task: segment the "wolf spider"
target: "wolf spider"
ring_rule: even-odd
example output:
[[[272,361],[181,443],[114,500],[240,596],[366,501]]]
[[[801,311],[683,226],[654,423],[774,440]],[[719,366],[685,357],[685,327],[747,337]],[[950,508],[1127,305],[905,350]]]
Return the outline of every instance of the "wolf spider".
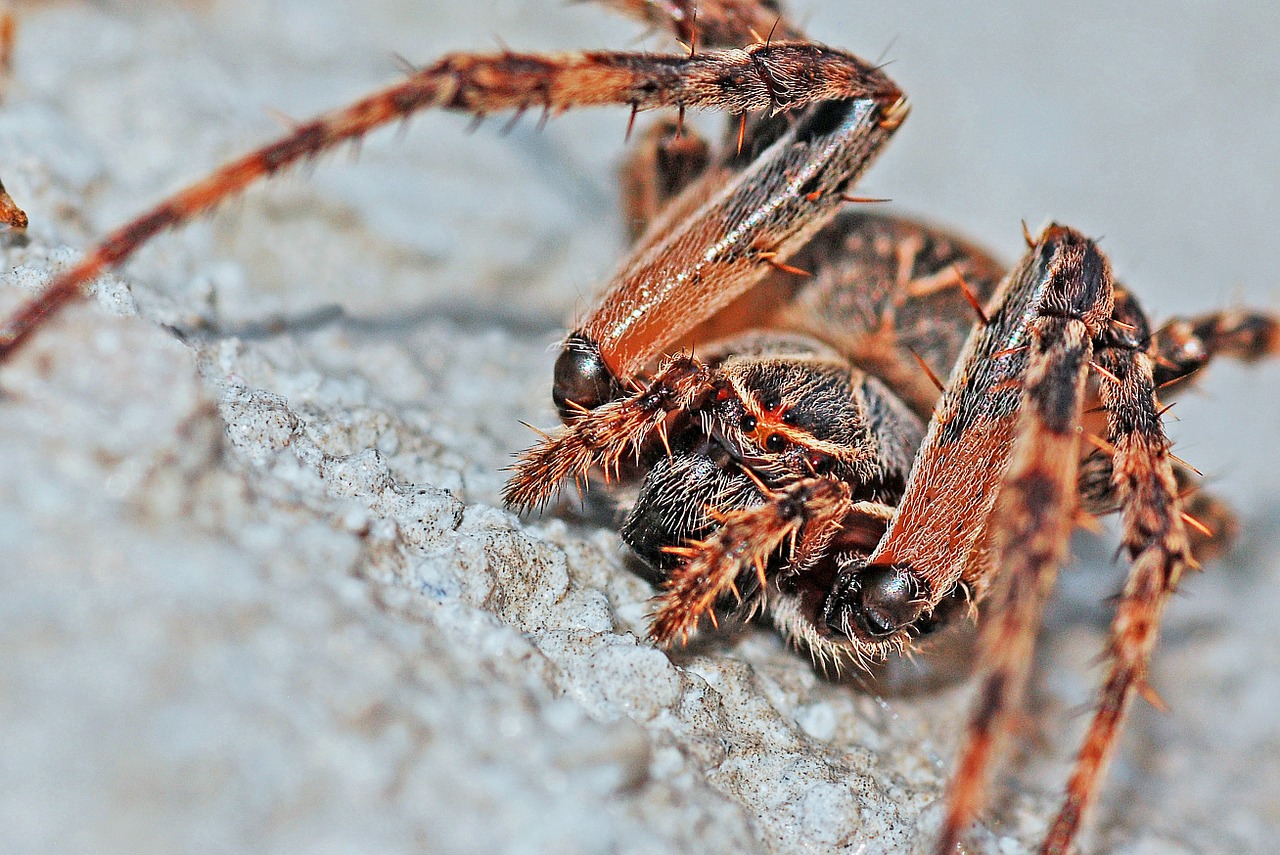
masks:
[[[659,645],[683,641],[720,608],[767,612],[784,633],[825,660],[867,663],[911,648],[918,638],[982,608],[983,688],[969,724],[936,850],[952,852],[982,805],[988,767],[1024,690],[1041,613],[1078,514],[1120,511],[1130,571],[1112,624],[1108,672],[1062,808],[1042,844],[1045,852],[1066,852],[1096,794],[1130,700],[1142,692],[1164,605],[1193,559],[1193,547],[1213,548],[1217,540],[1201,518],[1227,519],[1213,499],[1188,489],[1188,468],[1170,453],[1155,393],[1176,391],[1217,354],[1251,360],[1280,351],[1280,322],[1262,313],[1236,311],[1172,320],[1155,331],[1092,240],[1061,224],[1027,236],[1028,254],[1010,271],[964,240],[919,222],[849,210],[852,185],[908,114],[906,98],[883,70],[856,57],[808,41],[772,0],[605,0],[612,8],[673,32],[688,50],[670,55],[627,53],[451,55],[360,101],[300,125],[282,139],[234,161],[114,232],[0,326],[0,360],[8,356],[50,315],[82,295],[88,283],[162,231],[179,226],[257,181],[421,109],[447,109],[475,114],[610,105],[675,113],[643,133],[626,175],[634,246],[608,291],[567,337],[555,366],[553,398],[566,425],[521,456],[506,490],[508,504],[522,510],[545,504],[563,483],[596,473],[641,484],[621,533],[629,545],[665,577],[650,633]],[[686,109],[718,110],[731,116],[718,151],[683,126]]]

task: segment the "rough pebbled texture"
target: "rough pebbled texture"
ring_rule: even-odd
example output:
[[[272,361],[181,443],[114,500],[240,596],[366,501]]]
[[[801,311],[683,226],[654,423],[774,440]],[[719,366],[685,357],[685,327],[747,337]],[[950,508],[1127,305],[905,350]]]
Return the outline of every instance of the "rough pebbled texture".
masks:
[[[499,509],[500,469],[529,438],[518,419],[551,425],[550,376],[558,327],[613,266],[620,244],[612,177],[626,116],[595,114],[467,136],[459,118],[422,118],[402,143],[379,134],[356,164],[324,163],[310,180],[289,179],[152,248],[0,371],[0,834],[6,850],[26,852],[924,852],[970,690],[941,656],[887,694],[823,679],[765,630],[729,630],[670,657],[641,642],[651,588],[632,572],[602,504],[522,521]],[[1137,17],[1088,26],[1106,6],[1081,6],[1053,46],[995,61],[1047,25],[1027,9],[961,17],[945,3],[890,10],[854,3],[816,10],[815,34],[873,56],[896,33],[895,68],[917,109],[866,190],[958,223],[1012,256],[1020,217],[1054,216],[1106,237],[1117,268],[1157,312],[1207,307],[1238,283],[1253,302],[1276,307],[1276,284],[1258,240],[1274,233],[1280,170],[1272,155],[1280,65],[1256,34],[1279,31],[1273,13],[1243,5],[1152,34]],[[437,9],[406,1],[256,4],[221,0],[126,15],[79,3],[24,8],[16,82],[0,115],[0,176],[33,219],[29,243],[8,242],[0,306],[10,307],[96,235],[179,181],[273,133],[264,103],[304,116],[388,78],[391,49],[423,61],[448,49],[491,45],[495,32],[518,48],[626,45],[634,31],[595,11],[498,1]],[[1174,713],[1138,709],[1087,848],[1113,852],[1265,851],[1279,831],[1276,618],[1280,609],[1275,402],[1280,370],[1214,370],[1211,406],[1185,401],[1184,455],[1220,473],[1217,490],[1237,493],[1248,533],[1238,555],[1190,583],[1175,606],[1153,679]],[[1053,615],[1016,784],[972,838],[977,852],[1016,852],[1036,836],[1052,808],[1082,722],[1068,711],[1087,700],[1107,613],[1098,602],[1117,586],[1103,548],[1086,543]],[[1175,95],[1208,103],[1209,117],[1177,110]],[[1238,153],[1225,165],[1209,157],[1224,144]],[[1224,139],[1227,117],[1250,119]]]

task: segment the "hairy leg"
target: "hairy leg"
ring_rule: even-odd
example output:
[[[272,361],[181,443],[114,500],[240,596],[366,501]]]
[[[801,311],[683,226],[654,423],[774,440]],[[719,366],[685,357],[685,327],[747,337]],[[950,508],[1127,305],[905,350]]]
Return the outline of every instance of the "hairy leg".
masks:
[[[806,45],[786,44],[680,57],[630,53],[584,53],[547,56],[506,52],[492,55],[454,54],[411,74],[408,78],[354,103],[298,125],[290,134],[222,167],[107,236],[78,263],[0,325],[0,359],[4,359],[49,315],[78,297],[99,273],[124,261],[156,234],[183,224],[263,178],[363,136],[375,128],[431,107],[480,115],[495,111],[540,108],[550,114],[576,107],[622,104],[636,111],[664,107],[721,110],[736,114],[762,110],[799,109],[833,98],[864,97],[891,107],[901,96],[886,76],[850,55]],[[809,87],[791,85],[798,71],[808,75]]]
[[[968,729],[937,852],[952,852],[983,803],[986,770],[1024,686],[1043,604],[1051,589],[1075,516],[1077,494],[1092,511],[1119,507],[1124,517],[1124,545],[1133,563],[1112,628],[1110,672],[1100,692],[1097,711],[1068,786],[1066,802],[1043,842],[1043,853],[1067,853],[1098,790],[1134,690],[1146,691],[1145,677],[1164,605],[1186,566],[1194,566],[1186,523],[1202,528],[1200,541],[1210,550],[1228,536],[1232,518],[1213,497],[1193,496],[1192,501],[1220,527],[1218,534],[1184,509],[1183,494],[1190,491],[1191,470],[1171,457],[1155,395],[1155,376],[1163,369],[1166,383],[1174,386],[1218,354],[1253,360],[1277,350],[1277,321],[1263,314],[1245,312],[1217,313],[1189,321],[1171,321],[1153,338],[1140,308],[1123,289],[1114,288],[1114,306],[1106,325],[1092,335],[1092,347],[1081,349],[1064,328],[1058,333],[1059,351],[1036,370],[1036,355],[1027,370],[1018,443],[992,523],[992,543],[1003,577],[982,632],[984,659],[991,665]],[[1109,433],[1077,471],[1079,422],[1091,349],[1096,350],[1097,388]],[[1057,307],[1060,317],[1040,317],[1033,328],[1031,351],[1046,340],[1038,330],[1053,324],[1074,325],[1085,314],[1080,306]],[[1108,270],[1102,292],[1109,302],[1112,288]],[[1046,412],[1058,420],[1057,426],[1045,423]]]
[[[711,162],[710,146],[703,138],[674,119],[663,118],[645,130],[635,148],[624,165],[621,178],[624,222],[633,241],[638,241],[669,204],[705,173]],[[681,212],[688,213],[686,203]]]
[[[779,269],[786,269],[786,260],[838,213],[851,186],[905,116],[906,107],[897,88],[868,67],[866,80],[851,81],[843,96],[810,110],[765,152],[719,187],[698,181],[669,207],[690,214],[679,217],[664,216],[651,228],[620,271],[596,308],[584,319],[575,335],[594,347],[611,376],[625,381],[634,377],[661,350],[682,345],[692,328]],[[574,399],[588,407],[599,403]]]
[[[982,566],[973,558],[987,546],[990,519],[1013,451],[1023,386],[1032,362],[1027,334],[1046,316],[1051,316],[1068,281],[1082,276],[1078,269],[1085,261],[1095,265],[1096,253],[1081,248],[1089,245],[1077,233],[1056,225],[1048,227],[1036,245],[1000,285],[984,313],[988,321],[975,326],[938,402],[895,518],[868,564],[895,567],[914,575],[927,595],[920,604],[920,613],[927,613],[963,581],[981,598],[990,580],[965,574]]]
[[[606,479],[617,472],[625,456],[631,454],[638,457],[643,446],[654,437],[665,438],[664,429],[671,412],[695,410],[711,392],[709,370],[690,356],[680,355],[669,358],[649,382],[631,394],[582,413],[553,436],[548,436],[520,457],[504,490],[503,500],[514,509],[525,510],[544,505],[563,481],[572,479],[582,485],[593,467],[603,469]]]
[[[1146,676],[1164,607],[1186,568],[1195,566],[1183,520],[1183,512],[1167,439],[1163,430],[1155,397],[1152,360],[1136,342],[1132,347],[1116,346],[1099,352],[1099,363],[1111,378],[1101,384],[1101,394],[1109,425],[1108,441],[1113,448],[1113,480],[1120,495],[1124,525],[1123,544],[1133,563],[1113,621],[1108,654],[1112,660],[1099,697],[1098,706],[1068,785],[1066,800],[1041,849],[1045,853],[1066,853],[1087,809],[1096,798],[1108,762],[1114,751],[1123,719],[1135,691],[1147,691]]]
[[[990,542],[1002,573],[981,628],[981,646],[987,673],[969,724],[948,800],[948,810],[934,851],[952,854],[984,802],[988,772],[1012,713],[1019,706],[1033,657],[1035,639],[1044,605],[1050,594],[1074,524],[1080,436],[1078,432],[1093,343],[1111,319],[1112,295],[1109,266],[1091,242],[1064,235],[1063,278],[1045,293],[1027,331],[1029,353],[1012,455],[991,523]]]
[[[1154,359],[1153,376],[1156,387],[1166,394],[1186,387],[1195,375],[1215,357],[1224,356],[1248,362],[1280,354],[1280,319],[1272,314],[1243,310],[1233,310],[1205,314],[1189,318],[1173,318],[1154,333],[1151,354]]]
[[[1203,476],[1184,463],[1174,460],[1173,468],[1193,556],[1201,562],[1219,557],[1231,549],[1239,533],[1239,521],[1228,503],[1202,487]],[[1121,511],[1121,496],[1113,479],[1114,471],[1112,457],[1114,451],[1110,444],[1097,437],[1093,441],[1101,445],[1082,459],[1077,483],[1082,513],[1092,516],[1101,516]]]
[[[802,480],[767,494],[765,504],[719,515],[715,533],[706,539],[667,550],[684,561],[671,574],[660,598],[649,635],[658,643],[665,645],[688,639],[703,615],[714,617],[713,607],[725,593],[738,592],[737,583],[743,572],[754,571],[758,594],[768,588],[767,566],[774,553],[789,544],[788,567],[803,568],[822,555],[853,507],[848,485],[832,479],[814,478]]]
[[[765,40],[771,36],[775,40],[799,41],[805,38],[804,33],[788,21],[781,3],[776,0],[595,0],[600,4],[614,9],[634,19],[672,32],[676,38],[692,48],[733,47]]]
[[[770,0],[594,0],[600,4],[670,34],[692,54],[700,50],[742,47],[767,41],[805,41],[805,34],[786,19],[781,3]],[[712,163],[711,150],[697,134],[686,127],[681,119],[663,120],[645,132],[636,151],[629,157],[623,172],[623,213],[632,240],[638,239],[657,215]],[[730,119],[729,134],[734,155],[747,154],[739,169],[779,134],[772,122],[749,120],[745,113]],[[719,157],[715,165],[727,169],[735,168],[729,158]],[[767,126],[770,131],[758,146],[754,138]]]
[[[1152,365],[1153,384],[1165,401],[1189,388],[1214,358],[1227,357],[1248,363],[1280,354],[1280,318],[1268,313],[1246,310],[1212,312],[1190,318],[1172,318],[1152,334],[1145,316],[1134,297],[1118,286],[1116,290],[1116,317],[1126,324],[1134,344],[1141,344]],[[1236,519],[1228,504],[1202,489],[1201,476],[1190,465],[1173,458],[1173,468],[1193,555],[1202,560],[1214,557],[1229,549],[1239,529]],[[1094,440],[1098,447],[1081,462],[1080,491],[1084,511],[1099,515],[1120,510],[1123,504],[1119,482],[1115,481],[1111,444]]]

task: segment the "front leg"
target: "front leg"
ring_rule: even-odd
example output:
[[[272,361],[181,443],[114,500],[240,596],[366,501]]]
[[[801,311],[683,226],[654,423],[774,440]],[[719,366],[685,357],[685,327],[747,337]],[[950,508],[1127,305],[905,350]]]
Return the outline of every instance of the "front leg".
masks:
[[[771,38],[776,41],[798,41],[806,39],[803,31],[790,22],[779,0],[595,0],[600,4],[614,9],[632,18],[669,31],[690,49],[737,46]]]
[[[865,78],[849,81],[845,95],[815,106],[747,168],[727,176],[718,171],[707,178],[723,186],[707,186],[706,180],[696,182],[668,206],[689,216],[663,218],[670,228],[651,228],[629,257],[596,308],[568,338],[556,365],[553,396],[563,417],[599,406],[637,376],[661,350],[679,346],[693,329],[778,269],[790,269],[785,262],[838,213],[847,198],[845,194],[906,116],[908,106],[900,91],[878,71],[865,70]]]
[[[1026,329],[1027,365],[1008,469],[998,486],[998,496],[988,540],[995,557],[992,570],[999,573],[992,605],[981,631],[980,662],[987,674],[972,713],[948,799],[948,809],[935,850],[940,855],[951,854],[983,805],[989,768],[1021,698],[1033,659],[1036,634],[1074,525],[1077,502],[1077,478],[1085,382],[1097,340],[1112,327],[1113,289],[1109,266],[1090,240],[1051,227],[1041,241],[1059,244],[1054,252],[1059,282],[1044,292]]]
[[[923,594],[909,611],[868,599],[855,579],[847,579],[828,604],[832,631],[874,649],[891,649],[891,642],[920,617],[928,614],[962,582],[981,600],[989,586],[989,523],[1012,458],[1029,373],[1041,370],[1034,346],[1039,337],[1055,338],[1050,323],[1056,319],[1079,320],[1093,333],[1109,321],[1112,304],[1109,275],[1100,268],[1106,261],[1077,232],[1051,225],[1017,268],[1001,284],[983,314],[990,320],[974,329],[951,374],[912,469],[910,480],[890,528],[868,560],[868,573],[881,566],[913,574]],[[1066,389],[1071,374],[1064,369],[1058,385]],[[882,618],[890,612],[898,617],[890,623]]]
[[[482,116],[495,111],[539,109],[550,115],[585,106],[628,105],[634,111],[662,108],[719,110],[737,115],[758,111],[800,110],[831,99],[863,99],[873,116],[863,134],[871,152],[883,142],[905,113],[900,92],[880,69],[848,54],[807,44],[787,43],[687,56],[608,52],[544,55],[505,52],[491,55],[453,54],[414,72],[404,80],[356,102],[297,125],[291,133],[220,168],[112,232],[72,268],[55,278],[46,289],[0,324],[0,361],[4,360],[46,319],[84,294],[84,288],[101,273],[124,262],[155,235],[183,225],[267,176],[363,137],[376,128],[428,109],[446,109]]]
[[[1108,419],[1108,440],[1113,451],[1113,482],[1121,500],[1124,548],[1132,564],[1116,609],[1107,652],[1110,662],[1097,707],[1068,784],[1066,799],[1043,844],[1043,855],[1066,855],[1089,806],[1096,800],[1107,765],[1115,749],[1123,719],[1135,692],[1148,693],[1147,672],[1165,606],[1187,567],[1195,567],[1168,439],[1163,430],[1155,391],[1153,359],[1141,348],[1120,343],[1101,352],[1098,358],[1106,377],[1099,390]]]
[[[1129,302],[1119,308],[1108,263],[1091,241],[1068,229],[1051,225],[999,290],[989,323],[972,334],[921,448],[897,515],[865,565],[849,568],[836,585],[826,605],[827,629],[847,636],[857,653],[881,654],[895,647],[954,590],[972,591],[978,600],[994,589],[993,604],[981,629],[982,662],[988,672],[968,727],[936,851],[951,854],[983,805],[988,769],[1023,693],[1042,611],[1063,558],[1076,514],[1082,414],[1089,370],[1096,370],[1114,458],[1113,481],[1124,511],[1125,545],[1134,563],[1112,629],[1112,665],[1062,809],[1043,845],[1045,853],[1066,853],[1096,792],[1130,699],[1143,685],[1163,606],[1191,559],[1176,482],[1155,396],[1144,321]],[[882,577],[905,580],[889,587],[871,584]]]

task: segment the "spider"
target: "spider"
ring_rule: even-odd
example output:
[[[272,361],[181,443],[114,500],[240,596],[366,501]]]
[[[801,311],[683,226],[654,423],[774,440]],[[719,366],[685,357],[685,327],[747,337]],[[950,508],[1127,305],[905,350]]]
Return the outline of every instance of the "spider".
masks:
[[[518,508],[539,505],[564,481],[595,471],[642,480],[641,494],[623,530],[628,543],[670,577],[653,627],[656,640],[671,643],[728,600],[767,609],[785,630],[826,657],[880,658],[983,602],[990,677],[969,736],[939,848],[950,850],[980,805],[983,768],[1025,678],[1040,603],[1062,555],[1076,502],[1099,512],[1123,504],[1134,576],[1118,611],[1114,670],[1064,810],[1045,849],[1066,849],[1098,779],[1125,704],[1141,682],[1161,604],[1190,560],[1177,482],[1182,470],[1168,452],[1152,387],[1175,388],[1216,354],[1253,358],[1276,349],[1275,321],[1251,312],[1174,321],[1153,332],[1133,297],[1113,283],[1107,262],[1090,240],[1058,225],[1028,239],[1029,253],[1009,277],[979,249],[919,222],[843,211],[855,177],[906,116],[899,91],[882,71],[851,56],[811,45],[770,3],[701,3],[696,19],[683,5],[614,4],[674,30],[691,51],[660,60],[613,54],[580,63],[515,55],[452,58],[341,114],[307,125],[118,231],[6,327],[8,350],[105,266],[119,263],[158,230],[175,226],[254,180],[417,108],[450,107],[476,112],[611,102],[636,107],[719,108],[733,113],[721,152],[713,155],[677,117],[644,135],[631,172],[637,247],[614,288],[569,337],[556,369],[554,398],[569,425],[518,463],[508,496]],[[455,77],[495,87],[477,99],[438,83]],[[932,385],[955,366],[940,399]],[[568,88],[537,86],[559,74]],[[1094,447],[1082,453],[1080,426]],[[772,332],[743,337],[748,326]],[[622,85],[607,93],[609,74]]]

